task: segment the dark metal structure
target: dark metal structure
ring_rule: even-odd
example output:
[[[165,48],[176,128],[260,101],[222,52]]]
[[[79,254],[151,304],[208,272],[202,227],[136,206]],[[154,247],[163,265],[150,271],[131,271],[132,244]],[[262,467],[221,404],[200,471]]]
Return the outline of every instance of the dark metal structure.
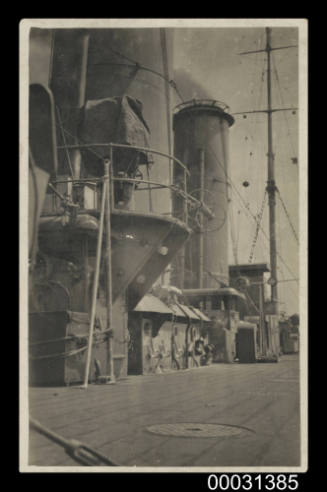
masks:
[[[56,371],[56,384],[68,384],[82,380],[85,366],[84,384],[106,374],[112,380],[127,373],[127,334],[128,312],[133,309],[172,260],[191,233],[188,221],[188,209],[190,205],[211,214],[206,206],[187,192],[186,177],[190,172],[180,160],[171,155],[171,74],[172,45],[169,32],[164,29],[90,29],[58,29],[53,32],[50,72],[50,85],[54,95],[59,164],[48,189],[39,225],[39,252],[30,299],[30,334],[33,341],[31,364],[31,382],[35,381],[34,374],[40,374],[40,365],[46,363],[49,368],[60,359],[60,372]],[[166,214],[172,192],[179,196],[185,213],[179,219]],[[59,314],[61,320],[61,335],[65,343],[57,352],[56,339],[53,345],[50,318],[55,322]],[[173,188],[170,179],[173,166],[181,167],[185,187]],[[102,334],[101,354],[96,358],[91,352],[99,330]],[[151,167],[157,171],[149,176]],[[70,347],[72,339],[76,347]],[[75,322],[82,317],[83,323]],[[39,332],[40,322],[44,329]]]

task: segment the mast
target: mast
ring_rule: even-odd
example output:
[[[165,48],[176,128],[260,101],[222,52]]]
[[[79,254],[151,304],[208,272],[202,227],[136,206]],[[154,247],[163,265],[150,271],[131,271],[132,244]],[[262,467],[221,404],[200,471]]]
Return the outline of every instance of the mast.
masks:
[[[268,194],[269,202],[269,231],[270,247],[271,291],[271,298],[273,314],[278,314],[278,302],[277,279],[277,262],[276,239],[276,223],[275,208],[276,204],[275,195],[276,191],[274,158],[273,149],[272,122],[271,89],[271,50],[270,39],[271,29],[267,27],[266,30],[266,41],[267,63],[267,119],[268,141],[268,176],[266,189]]]
[[[276,203],[275,196],[277,189],[275,178],[275,172],[273,146],[272,112],[294,110],[298,108],[272,108],[272,95],[271,72],[271,51],[296,47],[298,45],[291,45],[279,47],[271,47],[271,28],[266,27],[266,49],[243,52],[239,54],[242,55],[263,52],[267,52],[267,109],[261,110],[247,111],[233,114],[262,113],[267,113],[268,152],[267,153],[268,162],[267,183],[266,190],[268,195],[269,215],[269,231],[270,253],[270,262],[271,276],[268,282],[271,287],[271,294],[272,314],[278,314],[277,265],[276,232],[276,222],[275,207]]]

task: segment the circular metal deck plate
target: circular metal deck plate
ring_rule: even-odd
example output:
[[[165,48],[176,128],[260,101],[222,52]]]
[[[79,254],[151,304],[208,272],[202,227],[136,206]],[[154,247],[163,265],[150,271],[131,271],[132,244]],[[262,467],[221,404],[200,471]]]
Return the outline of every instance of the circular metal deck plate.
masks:
[[[171,424],[161,424],[153,425],[147,428],[149,432],[161,435],[179,437],[193,437],[206,438],[227,437],[238,436],[250,432],[252,430],[240,427],[221,424],[192,423],[191,423],[175,423]]]

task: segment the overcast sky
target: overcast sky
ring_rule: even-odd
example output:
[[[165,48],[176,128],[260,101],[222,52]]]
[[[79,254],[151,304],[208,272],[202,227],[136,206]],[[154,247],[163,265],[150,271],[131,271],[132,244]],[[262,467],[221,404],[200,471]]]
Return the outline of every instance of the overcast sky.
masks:
[[[266,108],[266,72],[265,53],[240,56],[239,52],[265,48],[265,28],[195,28],[174,29],[174,77],[184,98],[195,97],[209,97],[223,101],[230,106],[230,113],[262,109]],[[238,239],[238,263],[248,262],[256,225],[242,203],[236,189],[254,215],[259,213],[265,189],[267,176],[267,118],[265,114],[252,114],[245,119],[240,115],[235,117],[235,122],[230,131],[230,175],[233,186],[232,202],[235,234]],[[273,118],[276,183],[298,235],[298,165],[292,163],[291,157],[298,157],[298,115],[289,111],[274,113]],[[298,107],[298,48],[292,48],[273,52],[272,103],[274,108],[289,107]],[[285,263],[278,260],[279,280],[283,280],[298,277],[298,246],[279,200],[277,198],[277,248]],[[40,32],[31,39],[31,81],[48,82],[49,34]],[[281,282],[279,286],[280,309],[285,310],[290,314],[298,311],[298,284],[294,282]],[[272,33],[272,47],[297,44],[297,28],[273,28]],[[269,244],[260,231],[255,251],[253,262],[269,262]],[[190,95],[183,84],[183,75],[186,71],[196,83],[197,89]],[[268,236],[268,207],[266,202],[262,225]],[[230,264],[235,262],[230,243]],[[241,186],[244,181],[249,183],[248,187]]]

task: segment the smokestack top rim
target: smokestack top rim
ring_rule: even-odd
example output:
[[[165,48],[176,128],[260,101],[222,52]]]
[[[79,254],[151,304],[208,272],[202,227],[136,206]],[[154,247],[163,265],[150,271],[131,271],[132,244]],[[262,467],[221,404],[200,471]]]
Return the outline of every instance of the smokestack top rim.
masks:
[[[234,117],[227,112],[230,109],[228,105],[221,101],[216,100],[212,99],[191,99],[193,100],[186,101],[178,105],[174,108],[173,115],[174,120],[189,113],[199,113],[197,112],[205,113],[203,112],[215,113],[226,120],[231,127],[235,121]]]

